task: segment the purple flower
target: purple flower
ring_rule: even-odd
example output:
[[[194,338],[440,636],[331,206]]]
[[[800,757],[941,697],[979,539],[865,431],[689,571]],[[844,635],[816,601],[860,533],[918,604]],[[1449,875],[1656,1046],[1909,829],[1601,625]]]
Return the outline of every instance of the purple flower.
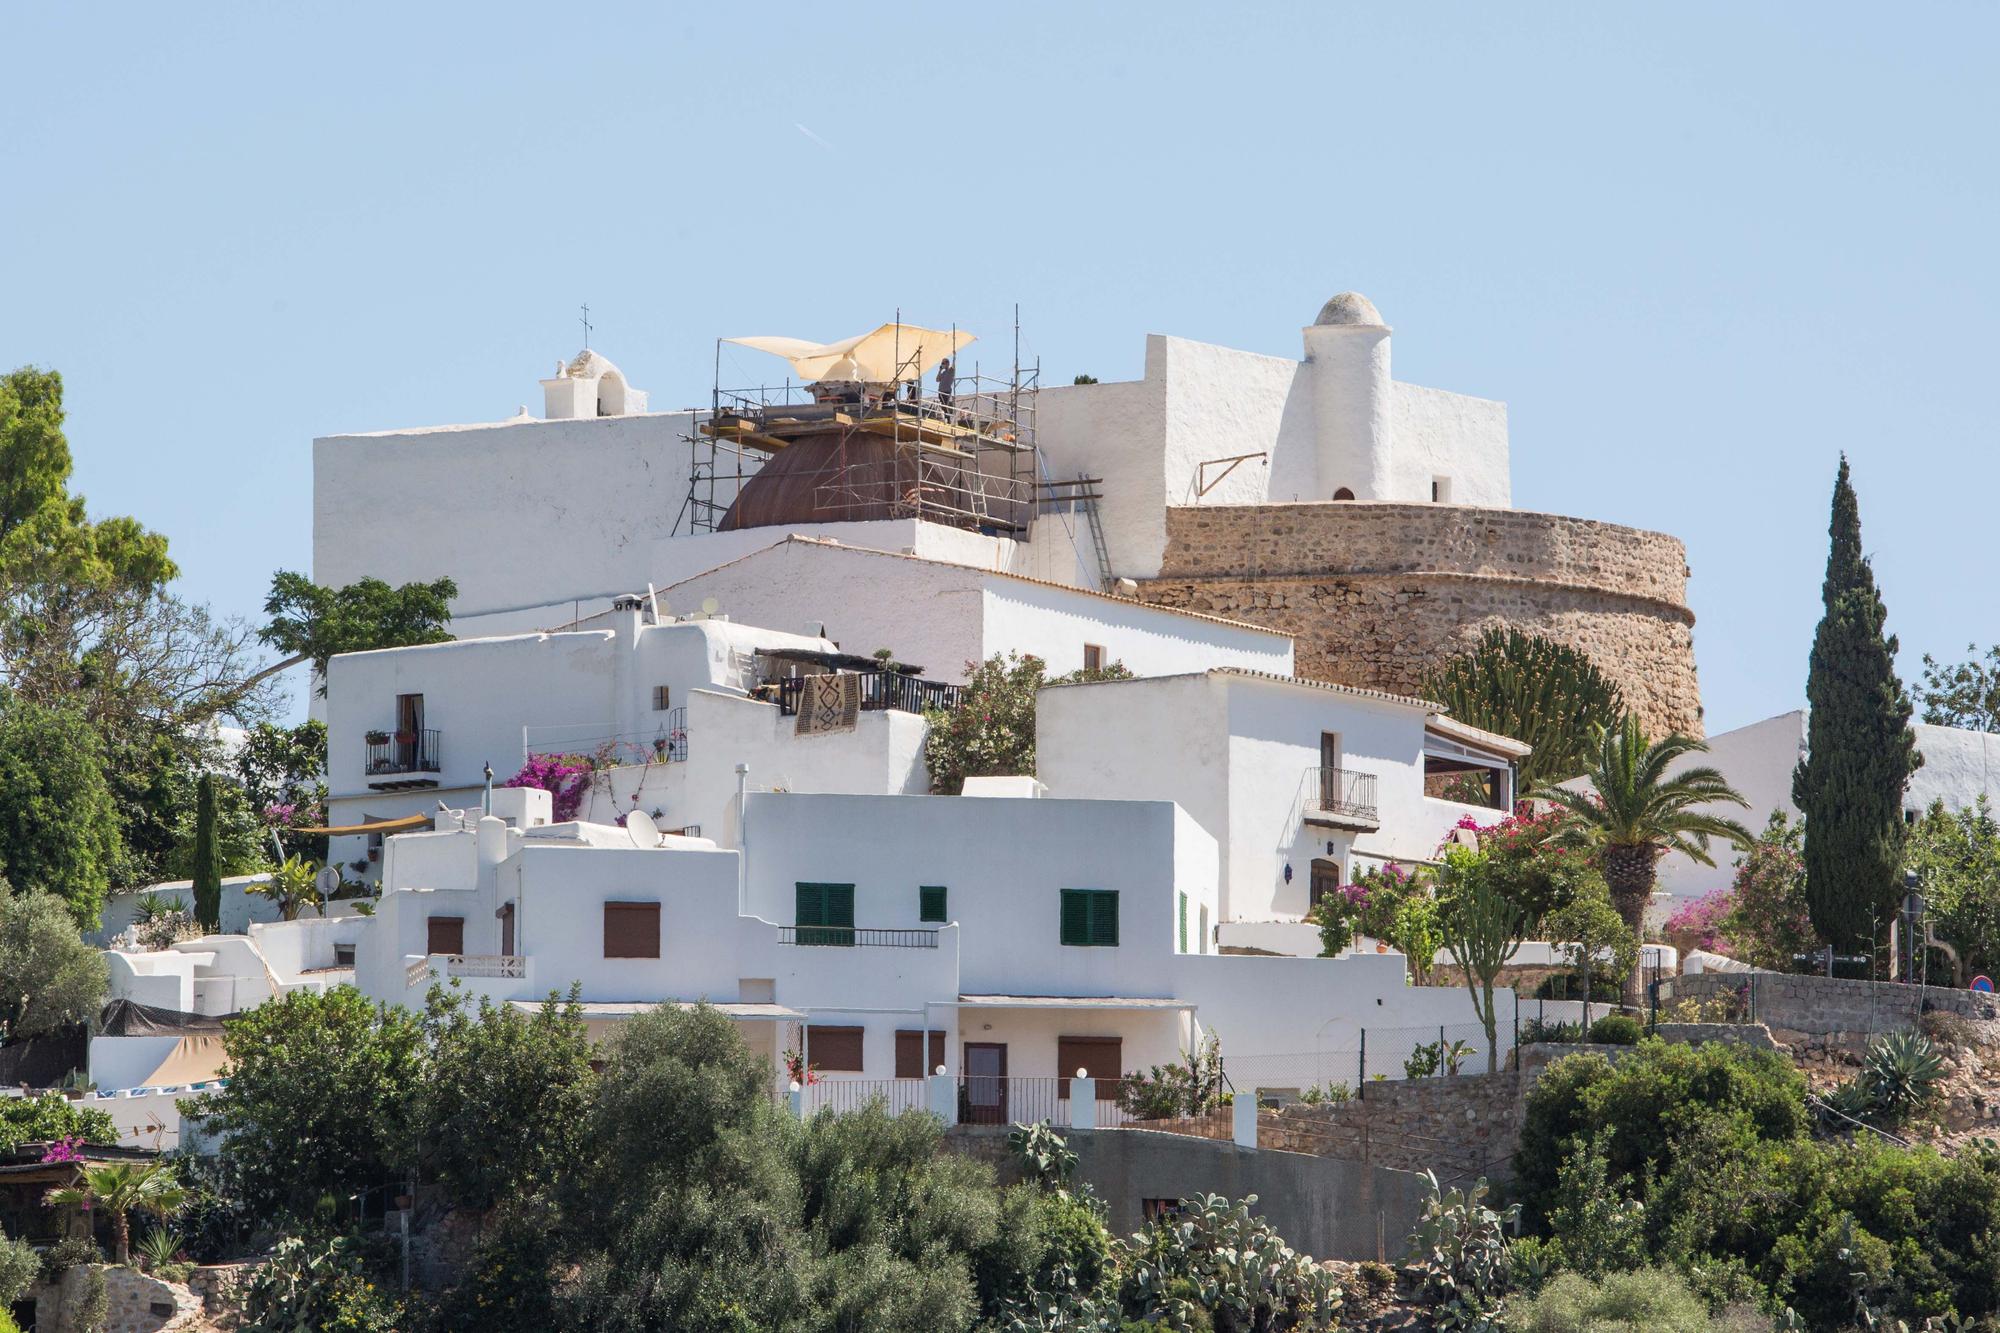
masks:
[[[47,1145],[42,1159],[42,1163],[77,1163],[83,1160],[79,1150],[82,1140],[80,1136],[65,1136],[57,1139]]]

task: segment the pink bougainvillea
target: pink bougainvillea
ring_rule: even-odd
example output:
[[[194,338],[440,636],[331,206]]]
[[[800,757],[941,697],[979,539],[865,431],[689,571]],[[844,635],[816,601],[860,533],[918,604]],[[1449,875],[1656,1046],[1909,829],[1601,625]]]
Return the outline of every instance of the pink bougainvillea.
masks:
[[[575,819],[595,777],[593,768],[586,758],[574,755],[532,754],[520,771],[500,785],[513,788],[538,788],[552,793],[553,819],[559,823]]]
[[[55,1140],[46,1145],[42,1159],[42,1163],[75,1163],[84,1160],[79,1150],[83,1141],[80,1136],[67,1136]]]
[[[1668,941],[1685,954],[1692,949],[1728,953],[1733,949],[1727,933],[1737,903],[1735,891],[1729,889],[1719,889],[1682,904],[1664,923],[1663,932]]]

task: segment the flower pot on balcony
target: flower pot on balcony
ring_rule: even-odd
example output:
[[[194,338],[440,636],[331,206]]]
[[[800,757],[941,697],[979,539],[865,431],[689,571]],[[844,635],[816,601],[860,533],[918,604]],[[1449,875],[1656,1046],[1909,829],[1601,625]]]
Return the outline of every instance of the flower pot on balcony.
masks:
[[[367,744],[374,745],[388,744],[390,737],[390,733],[380,730],[372,730],[365,733],[364,738]]]
[[[417,738],[415,732],[405,731],[400,731],[396,733],[394,738],[397,744],[402,745],[410,745],[415,743]]]

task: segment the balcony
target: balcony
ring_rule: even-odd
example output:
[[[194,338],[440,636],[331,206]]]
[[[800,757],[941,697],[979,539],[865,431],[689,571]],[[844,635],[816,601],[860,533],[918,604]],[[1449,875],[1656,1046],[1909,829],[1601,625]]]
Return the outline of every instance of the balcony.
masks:
[[[937,949],[938,932],[934,929],[886,929],[833,926],[779,926],[778,944],[783,945],[834,947],[880,947]]]
[[[367,785],[373,790],[388,791],[434,787],[438,785],[436,779],[413,776],[441,772],[441,743],[438,729],[424,729],[415,731],[372,731],[367,733],[364,771],[370,780]]]
[[[1375,774],[1337,768],[1316,767],[1305,770],[1306,803],[1305,822],[1358,831],[1372,832],[1380,827],[1377,799],[1377,778]]]
[[[406,969],[406,986],[413,987],[420,984],[433,974],[434,969],[441,961],[443,974],[448,977],[475,978],[524,979],[527,974],[527,957],[519,955],[432,955],[410,963]]]
[[[954,710],[961,704],[963,686],[923,679],[903,673],[877,670],[848,673],[860,677],[861,711],[895,710],[916,713],[931,709]],[[789,675],[773,682],[781,714],[787,716],[796,715],[807,677]]]

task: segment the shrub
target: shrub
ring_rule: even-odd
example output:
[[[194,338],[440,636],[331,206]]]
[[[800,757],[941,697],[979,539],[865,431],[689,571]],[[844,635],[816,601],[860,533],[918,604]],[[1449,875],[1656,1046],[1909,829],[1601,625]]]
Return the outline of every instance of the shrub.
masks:
[[[1393,1289],[1396,1279],[1394,1270],[1387,1265],[1376,1261],[1365,1261],[1358,1265],[1357,1275],[1363,1283],[1373,1294],[1380,1295]]]
[[[1940,1009],[1930,1009],[1921,1014],[1918,1029],[1936,1045],[1956,1049],[1970,1049],[1980,1044],[1980,1030],[1973,1021],[1951,1011]]]
[[[596,778],[590,759],[579,755],[531,754],[518,772],[500,785],[513,788],[537,788],[551,793],[553,820],[561,824],[576,818]]]
[[[383,1286],[370,1280],[360,1248],[345,1240],[311,1242],[292,1235],[279,1241],[268,1261],[257,1269],[242,1291],[243,1333],[293,1333],[297,1330],[340,1330],[344,1333],[395,1333],[402,1323],[402,1309]]]
[[[104,1259],[102,1251],[91,1238],[80,1236],[67,1236],[40,1253],[40,1275],[48,1281],[56,1281],[70,1268],[81,1265],[102,1263]]]
[[[1035,770],[1036,693],[1044,685],[1130,678],[1131,672],[1120,663],[1049,679],[1042,658],[1009,652],[976,664],[967,662],[968,677],[958,709],[927,711],[926,759],[935,792],[958,795],[966,777],[994,775],[1032,775]]]
[[[1552,1022],[1537,1018],[1529,1020],[1521,1027],[1520,1043],[1524,1045],[1539,1043],[1572,1043],[1581,1041],[1583,1034],[1579,1024],[1556,1021]]]
[[[26,1241],[0,1235],[0,1311],[17,1300],[26,1292],[40,1274],[40,1257]]]
[[[1120,1082],[1119,1103],[1126,1111],[1138,1119],[1159,1119],[1207,1115],[1223,1104],[1223,1075],[1218,1038],[1210,1034],[1196,1052],[1184,1052],[1182,1062],[1152,1067],[1149,1073],[1128,1075]]]
[[[1636,1018],[1623,1014],[1612,1014],[1596,1020],[1589,1029],[1588,1038],[1590,1042],[1598,1044],[1628,1046],[1637,1045],[1643,1031],[1642,1025]]]
[[[1193,1328],[1198,1315],[1216,1315],[1212,1327],[1243,1330],[1279,1327],[1328,1328],[1343,1303],[1339,1287],[1311,1257],[1294,1252],[1262,1219],[1251,1215],[1255,1195],[1234,1204],[1216,1195],[1190,1197],[1177,1217],[1153,1221],[1130,1250],[1122,1297],[1127,1312],[1154,1324]]]
[[[1645,1269],[1611,1274],[1596,1282],[1576,1273],[1562,1273],[1524,1307],[1510,1313],[1508,1328],[1516,1333],[1709,1333],[1713,1326],[1706,1306],[1679,1275],[1664,1269]]]
[[[1625,1198],[1609,1179],[1607,1131],[1590,1138],[1572,1140],[1558,1175],[1550,1216],[1556,1251],[1564,1266],[1591,1277],[1636,1265],[1644,1254],[1644,1204]]]

